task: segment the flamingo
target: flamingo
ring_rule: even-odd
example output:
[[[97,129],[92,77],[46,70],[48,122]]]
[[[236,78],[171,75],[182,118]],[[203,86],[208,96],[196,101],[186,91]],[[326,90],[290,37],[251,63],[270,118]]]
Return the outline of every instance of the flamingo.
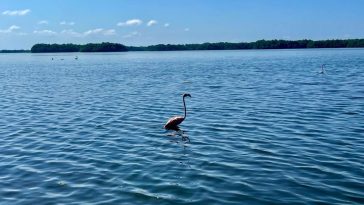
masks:
[[[186,116],[186,112],[185,97],[191,97],[191,95],[187,93],[186,92],[183,96],[184,113],[184,116],[179,116],[171,117],[164,126],[165,129],[170,129],[177,128],[179,124],[180,124],[185,120]]]

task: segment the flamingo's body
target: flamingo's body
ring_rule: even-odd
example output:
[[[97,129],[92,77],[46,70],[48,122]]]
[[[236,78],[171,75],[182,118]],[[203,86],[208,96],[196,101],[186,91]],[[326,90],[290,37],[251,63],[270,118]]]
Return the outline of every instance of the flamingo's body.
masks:
[[[184,94],[183,97],[184,112],[184,116],[177,116],[170,118],[167,122],[164,127],[166,129],[171,129],[175,128],[185,120],[186,116],[186,112],[185,97],[191,97],[191,95],[189,94]]]
[[[185,117],[181,116],[177,116],[170,118],[165,125],[165,129],[167,127],[175,127],[180,124],[184,121]]]

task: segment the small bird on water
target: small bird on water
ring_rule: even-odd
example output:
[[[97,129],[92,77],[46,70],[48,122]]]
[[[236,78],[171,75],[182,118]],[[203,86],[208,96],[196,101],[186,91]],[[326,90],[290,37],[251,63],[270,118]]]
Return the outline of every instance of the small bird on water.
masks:
[[[326,72],[324,68],[325,66],[325,64],[322,64],[321,67],[321,72],[320,70],[319,74],[325,74]]]
[[[186,92],[183,96],[184,113],[184,116],[177,116],[170,118],[167,122],[164,127],[166,129],[177,129],[179,124],[180,124],[185,120],[186,116],[186,110],[185,97],[191,97],[191,95],[187,93]]]

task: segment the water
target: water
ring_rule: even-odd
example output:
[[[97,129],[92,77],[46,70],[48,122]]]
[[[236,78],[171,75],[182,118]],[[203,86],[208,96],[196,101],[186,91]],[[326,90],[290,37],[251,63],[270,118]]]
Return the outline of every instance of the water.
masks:
[[[205,51],[183,52],[137,52],[105,54],[78,54],[79,60],[74,60],[75,54],[0,54],[0,204],[364,204],[364,49],[325,49],[318,50]],[[188,91],[193,97],[187,100],[188,115],[179,132],[163,130],[163,126],[169,117],[182,113],[182,101],[181,94]],[[326,64],[327,75],[317,74],[322,63]]]

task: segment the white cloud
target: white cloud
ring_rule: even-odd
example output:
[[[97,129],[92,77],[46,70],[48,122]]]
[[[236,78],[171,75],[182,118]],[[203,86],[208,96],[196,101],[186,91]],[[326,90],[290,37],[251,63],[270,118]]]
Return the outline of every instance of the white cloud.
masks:
[[[37,30],[33,31],[34,34],[43,35],[49,35],[50,36],[58,34],[57,33],[51,30]]]
[[[116,31],[113,29],[110,29],[103,31],[103,35],[116,35]]]
[[[99,28],[95,29],[89,30],[83,33],[84,37],[85,36],[96,34],[109,35],[116,35],[116,31],[113,29],[106,29],[106,30],[102,28]]]
[[[116,25],[119,26],[135,26],[140,25],[144,22],[142,20],[138,19],[131,19],[129,20],[128,20],[124,22],[120,22]]]
[[[13,25],[9,27],[10,32],[11,31],[15,30],[20,29],[20,27],[15,25]]]
[[[158,23],[156,20],[150,20],[147,24],[148,27],[152,26]]]
[[[93,34],[98,34],[102,32],[104,30],[102,28],[99,28],[95,29],[89,30],[85,32],[84,33],[85,36]]]
[[[187,32],[191,30],[189,28],[185,28],[185,29],[183,30]]]
[[[23,16],[27,14],[32,10],[29,9],[26,9],[22,10],[7,10],[1,13],[4,15],[11,16]]]
[[[81,37],[84,35],[81,33],[79,33],[71,29],[66,29],[68,30],[63,30],[62,29],[61,34],[69,35],[75,37]]]
[[[50,36],[59,34],[61,35],[65,35],[75,37],[84,37],[92,35],[106,35],[104,36],[116,35],[116,31],[113,29],[109,29],[97,28],[95,29],[88,30],[86,31],[81,33],[81,32],[74,31],[73,29],[65,29],[58,33],[54,31],[50,30],[37,30],[33,31],[34,34],[43,35],[48,35]]]
[[[8,29],[2,30],[0,30],[0,33],[11,33],[16,30],[20,29],[20,27],[15,25],[10,26]]]
[[[165,23],[164,26],[165,27],[169,27],[171,25],[169,23]]]
[[[60,25],[66,25],[71,26],[75,25],[75,22],[70,22],[62,21],[61,20]]]
[[[44,25],[49,23],[49,22],[45,20],[41,20],[40,22],[39,20],[37,24],[43,25],[44,23]]]
[[[141,34],[139,32],[135,31],[133,32],[123,36],[123,38],[131,38],[136,36],[140,36]]]

